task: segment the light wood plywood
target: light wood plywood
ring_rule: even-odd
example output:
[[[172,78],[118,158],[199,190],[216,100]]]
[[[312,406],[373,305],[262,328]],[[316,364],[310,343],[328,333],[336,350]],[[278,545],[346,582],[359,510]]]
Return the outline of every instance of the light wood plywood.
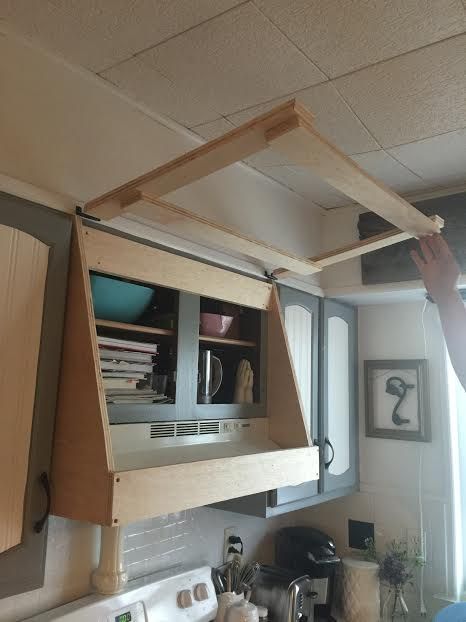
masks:
[[[307,275],[315,273],[320,270],[310,262],[242,234],[226,226],[215,223],[192,212],[152,197],[146,194],[138,192],[133,200],[123,203],[124,209],[145,217],[169,228],[170,232],[190,239],[199,240],[209,243],[223,250],[230,250],[260,261],[264,266],[271,265],[280,265],[298,274]]]
[[[388,231],[368,238],[321,254],[312,258],[313,262],[322,268],[363,255],[364,254],[370,252],[404,241],[413,237],[412,235],[399,229],[391,229]],[[438,216],[431,216],[431,220],[441,228],[445,225],[442,218]],[[276,277],[288,275],[288,270],[278,269],[273,273]]]
[[[318,479],[319,467],[319,454],[317,446],[303,448],[266,452],[257,454],[210,460],[170,466],[115,473],[114,478],[113,521],[123,524],[159,515],[218,502],[230,498],[234,498],[265,491],[286,485],[296,485],[314,479]]]
[[[271,289],[270,284],[241,275],[123,238],[91,228],[84,228],[84,248],[89,269],[143,282],[162,286],[264,310],[268,309]]]
[[[74,228],[71,249],[69,281],[65,321],[64,342],[52,465],[52,513],[60,516],[106,524],[110,515],[113,460],[105,397],[102,380],[91,296],[89,273],[85,257],[81,221],[77,217]]]
[[[87,203],[85,208],[88,213],[107,220],[123,213],[122,201],[130,201],[138,190],[154,198],[158,198],[236,162],[269,146],[265,137],[265,132],[280,123],[293,118],[299,113],[312,121],[312,115],[293,101],[291,101],[248,123],[159,167]]]
[[[365,207],[378,214],[399,228],[415,236],[438,233],[439,227],[407,202],[383,184],[374,179],[354,162],[318,133],[306,119],[301,118],[268,131],[267,141],[301,167],[308,167],[331,185]]]
[[[304,411],[298,387],[287,336],[276,286],[273,286],[267,326],[267,414],[269,421],[269,437],[281,447],[285,448],[300,447],[312,445],[304,418]]]
[[[31,433],[33,420],[37,371],[40,347],[43,310],[49,254],[48,246],[28,234],[8,226],[0,225],[0,290],[2,294],[2,304],[0,308],[0,337],[2,361],[0,379],[1,411],[0,494],[0,553],[21,543],[23,529],[24,498],[28,471]]]

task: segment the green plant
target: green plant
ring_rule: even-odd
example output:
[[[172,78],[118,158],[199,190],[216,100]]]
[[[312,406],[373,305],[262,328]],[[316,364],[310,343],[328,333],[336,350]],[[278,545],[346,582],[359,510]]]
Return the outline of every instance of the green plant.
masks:
[[[388,545],[384,554],[379,554],[376,549],[375,542],[371,539],[366,540],[365,559],[368,561],[376,561],[379,565],[379,577],[381,581],[394,588],[402,590],[406,584],[412,584],[414,577],[414,568],[424,565],[424,561],[418,539],[413,539],[410,544],[408,540],[402,539],[398,540],[394,539]]]

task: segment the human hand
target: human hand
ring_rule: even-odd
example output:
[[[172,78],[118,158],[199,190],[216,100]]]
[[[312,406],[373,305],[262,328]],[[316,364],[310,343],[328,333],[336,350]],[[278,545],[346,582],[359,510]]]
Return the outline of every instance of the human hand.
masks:
[[[439,233],[434,235],[422,238],[419,241],[422,256],[416,251],[411,251],[411,256],[418,268],[428,292],[436,303],[440,303],[451,296],[455,292],[458,280],[461,273],[460,269],[445,240]]]

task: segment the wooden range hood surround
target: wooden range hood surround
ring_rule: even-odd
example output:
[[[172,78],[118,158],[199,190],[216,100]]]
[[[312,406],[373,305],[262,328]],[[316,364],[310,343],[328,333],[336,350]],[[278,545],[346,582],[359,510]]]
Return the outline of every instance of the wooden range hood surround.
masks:
[[[62,364],[52,463],[52,513],[64,517],[113,526],[289,485],[296,485],[319,477],[319,448],[312,445],[306,425],[275,285],[164,251],[142,243],[86,226],[76,217],[72,241]],[[268,437],[279,449],[213,459],[145,468],[135,467],[131,470],[120,468],[113,447],[99,358],[96,327],[91,294],[90,271],[107,274],[251,307],[267,313],[267,401]]]
[[[371,176],[313,128],[313,114],[295,100],[291,100],[221,136],[87,203],[84,209],[87,213],[105,220],[120,216],[127,212],[138,214],[173,229],[173,233],[187,234],[195,239],[200,238],[276,267],[275,276],[282,276],[289,272],[306,275],[318,272],[327,266],[411,238],[438,233],[444,225],[439,215],[429,218],[382,183]],[[301,258],[244,235],[229,228],[201,217],[192,212],[160,200],[165,195],[269,147],[278,151],[294,164],[307,168],[354,201],[381,216],[396,228],[384,234],[310,258]]]

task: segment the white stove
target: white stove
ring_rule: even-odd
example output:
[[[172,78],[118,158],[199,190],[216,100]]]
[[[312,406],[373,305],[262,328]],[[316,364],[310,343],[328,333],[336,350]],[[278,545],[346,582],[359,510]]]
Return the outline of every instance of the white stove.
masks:
[[[211,567],[204,567],[182,571],[178,568],[173,570],[160,572],[130,582],[125,590],[119,594],[112,596],[91,595],[27,620],[26,622],[186,622],[212,622],[215,618],[217,610],[217,600],[211,578]]]

